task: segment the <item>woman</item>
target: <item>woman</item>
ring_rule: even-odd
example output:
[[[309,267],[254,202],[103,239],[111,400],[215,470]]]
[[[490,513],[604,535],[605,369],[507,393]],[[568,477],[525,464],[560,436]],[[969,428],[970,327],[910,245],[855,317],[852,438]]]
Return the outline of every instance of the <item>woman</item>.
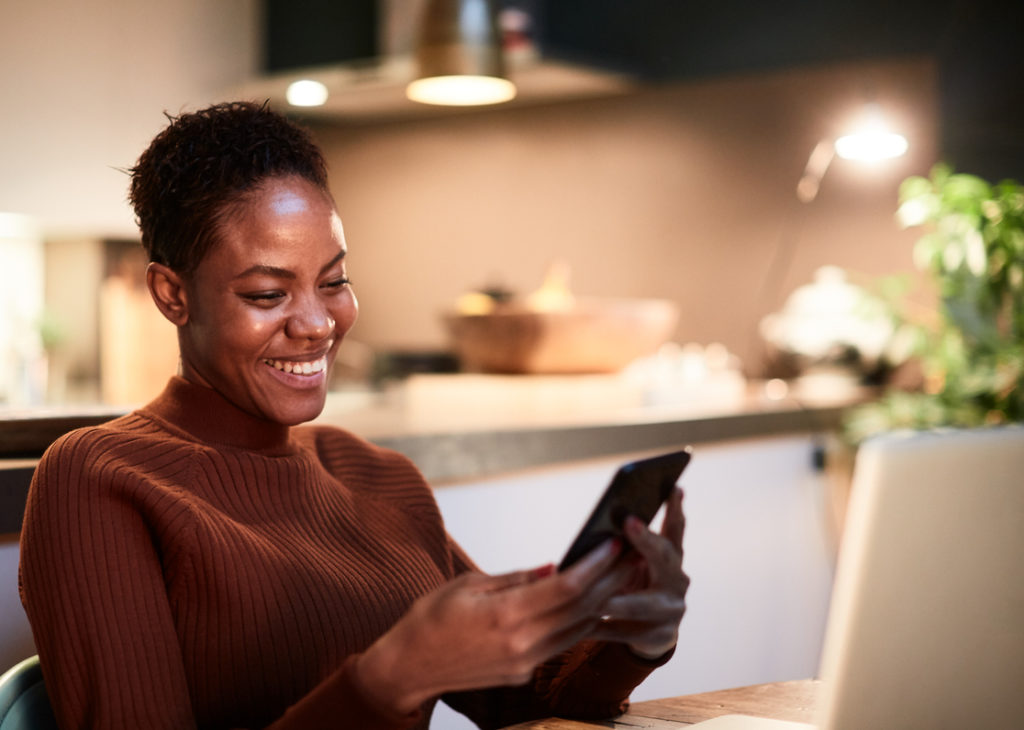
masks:
[[[325,402],[329,368],[358,311],[345,268],[346,243],[319,151],[305,133],[264,106],[234,102],[173,118],[133,167],[130,195],[150,261],[146,280],[156,306],[177,328],[182,369],[153,403],[107,424],[66,434],[47,451],[33,480],[22,536],[21,591],[61,728],[361,728],[426,728],[434,701],[441,697],[485,728],[556,713],[594,717],[620,713],[631,689],[672,652],[689,579],[681,572],[682,495],[673,496],[660,536],[633,519],[626,528],[636,559],[616,560],[621,546],[608,542],[568,571],[557,573],[550,566],[501,576],[485,576],[447,535],[429,488],[409,460],[336,428],[296,425],[318,416]]]

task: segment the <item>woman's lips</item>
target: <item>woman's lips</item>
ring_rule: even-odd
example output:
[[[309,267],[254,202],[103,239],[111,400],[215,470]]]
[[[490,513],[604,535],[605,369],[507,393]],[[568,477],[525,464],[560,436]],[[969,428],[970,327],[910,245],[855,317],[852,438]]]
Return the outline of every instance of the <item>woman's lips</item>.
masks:
[[[264,358],[264,363],[281,372],[298,375],[315,375],[325,370],[327,366],[327,356],[323,356],[313,361],[296,361],[280,360]]]

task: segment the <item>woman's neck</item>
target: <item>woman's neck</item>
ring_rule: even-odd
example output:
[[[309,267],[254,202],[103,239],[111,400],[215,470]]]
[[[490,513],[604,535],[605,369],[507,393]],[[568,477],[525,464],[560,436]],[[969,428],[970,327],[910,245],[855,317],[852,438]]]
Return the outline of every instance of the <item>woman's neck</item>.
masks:
[[[180,376],[173,376],[160,396],[143,409],[183,431],[198,441],[237,448],[276,453],[286,453],[291,451],[289,426],[248,413],[211,388],[193,383]]]

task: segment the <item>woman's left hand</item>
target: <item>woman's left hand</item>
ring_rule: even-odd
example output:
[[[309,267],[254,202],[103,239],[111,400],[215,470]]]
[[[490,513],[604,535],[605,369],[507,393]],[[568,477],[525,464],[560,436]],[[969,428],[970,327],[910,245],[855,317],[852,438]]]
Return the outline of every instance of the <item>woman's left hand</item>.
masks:
[[[676,488],[668,500],[660,535],[651,531],[636,517],[627,517],[624,533],[636,552],[624,559],[634,560],[638,576],[634,589],[608,599],[602,611],[603,619],[591,638],[626,643],[634,653],[647,658],[657,658],[674,647],[678,637],[678,627],[686,609],[685,597],[690,581],[682,569],[682,540],[685,522],[682,510],[682,491]]]

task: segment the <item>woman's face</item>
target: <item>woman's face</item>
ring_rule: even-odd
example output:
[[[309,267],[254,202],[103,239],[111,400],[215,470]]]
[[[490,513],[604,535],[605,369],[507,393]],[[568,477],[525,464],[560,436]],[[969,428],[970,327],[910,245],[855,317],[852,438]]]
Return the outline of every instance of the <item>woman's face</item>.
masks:
[[[274,422],[292,425],[313,419],[322,411],[326,396],[329,370],[343,337],[357,319],[357,302],[346,275],[344,256],[346,249],[342,224],[330,198],[309,182],[299,177],[270,178],[234,208],[220,226],[217,240],[185,283],[189,320],[178,330],[184,378],[214,388],[244,411]]]

